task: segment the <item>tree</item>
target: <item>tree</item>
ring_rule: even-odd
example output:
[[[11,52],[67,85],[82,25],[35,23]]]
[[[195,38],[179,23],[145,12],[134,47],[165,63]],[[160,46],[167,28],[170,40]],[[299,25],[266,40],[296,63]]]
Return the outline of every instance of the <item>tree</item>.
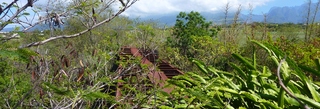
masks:
[[[177,47],[182,52],[180,53],[189,57],[193,55],[187,50],[191,48],[190,47],[192,42],[192,40],[191,36],[200,36],[198,37],[205,36],[209,36],[213,37],[217,35],[218,30],[212,27],[212,22],[207,22],[206,19],[197,12],[191,11],[190,13],[180,12],[178,16],[177,17],[175,26],[173,27],[173,31],[172,36],[174,37],[168,37],[167,43],[173,47]]]
[[[305,24],[306,22],[305,33],[305,41],[308,42],[309,42],[312,36],[313,36],[314,26],[315,21],[319,8],[320,4],[320,0],[317,1],[319,2],[315,3],[315,6],[313,6],[312,0],[307,0],[307,11],[306,20]]]
[[[16,2],[19,0],[13,0],[11,3],[1,2],[0,9],[0,31],[11,25],[17,25],[15,30],[5,34],[5,37],[0,37],[0,88],[3,93],[1,93],[0,107],[7,108],[18,108],[22,107],[37,108],[85,108],[89,108],[94,105],[96,99],[107,101],[111,107],[115,106],[117,101],[111,96],[101,91],[102,87],[112,84],[113,79],[109,80],[110,75],[106,76],[100,76],[106,73],[110,62],[113,58],[115,53],[108,49],[91,50],[88,46],[81,48],[74,42],[89,42],[83,38],[90,38],[95,35],[107,37],[109,36],[99,34],[95,31],[102,25],[110,22],[138,0],[110,0],[106,1],[94,0],[67,0],[67,2],[62,0],[49,0],[44,3],[48,4],[37,4],[41,0],[27,0]],[[40,36],[38,31],[27,31],[38,25],[42,25],[46,26],[46,30]],[[74,31],[70,31],[66,27],[71,26],[72,21],[76,21],[77,27]],[[103,40],[99,40],[100,45],[107,46],[102,42],[107,40],[107,38]],[[94,48],[103,48],[97,44]],[[60,40],[66,38],[73,38],[69,40]],[[47,43],[55,40],[55,43]],[[99,80],[103,77],[105,81]],[[34,49],[33,46],[39,46]],[[22,6],[20,3],[24,3]]]
[[[45,22],[50,25],[59,26],[63,25],[62,18],[71,19],[78,19],[82,25],[82,26],[86,28],[76,33],[68,35],[55,35],[41,41],[34,42],[24,45],[20,46],[20,48],[30,47],[35,46],[41,45],[54,40],[65,38],[71,38],[79,36],[85,33],[89,32],[93,29],[105,23],[109,22],[116,17],[126,10],[138,0],[127,0],[124,2],[121,0],[112,0],[108,1],[98,0],[73,0],[69,2],[65,2],[58,0],[54,1],[48,0],[47,5],[42,7],[38,6],[34,6],[39,0],[28,0],[24,5],[20,6],[17,2],[19,0],[15,0],[10,3],[3,2],[2,4],[3,9],[0,9],[0,17],[2,18],[0,21],[0,31],[10,24],[18,24],[23,28],[18,32],[25,32],[35,26]],[[110,12],[110,9],[112,10],[108,17],[101,19],[97,19],[97,15]],[[117,9],[112,9],[110,7],[118,6],[119,2],[122,5]],[[12,39],[11,36],[6,36],[8,37],[0,39],[1,40],[5,40]],[[43,11],[47,15],[40,16]],[[31,8],[32,12],[27,11],[28,8]],[[32,18],[28,18],[31,14],[34,14]],[[58,3],[60,4],[53,4]],[[14,14],[7,14],[12,13]]]

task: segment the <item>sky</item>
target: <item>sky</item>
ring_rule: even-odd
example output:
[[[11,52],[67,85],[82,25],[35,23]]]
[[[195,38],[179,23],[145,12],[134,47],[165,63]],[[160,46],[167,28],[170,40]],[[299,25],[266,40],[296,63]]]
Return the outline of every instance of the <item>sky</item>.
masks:
[[[243,6],[242,7],[242,12],[247,13],[249,13],[249,4],[252,5],[253,9],[253,14],[261,14],[266,13],[270,10],[269,9],[275,6],[280,7],[288,6],[289,7],[295,6],[299,6],[306,2],[306,0],[139,0],[139,1],[135,3],[131,8],[124,13],[123,14],[127,16],[141,17],[148,16],[166,14],[171,13],[175,13],[183,11],[187,12],[190,11],[207,12],[211,12],[220,11],[224,9],[228,2],[230,6],[230,10],[236,10],[239,5]],[[314,3],[317,0],[313,0]]]
[[[278,7],[282,7],[286,6],[290,7],[295,6],[299,6],[306,2],[308,0],[139,0],[123,13],[121,14],[123,15],[136,18],[137,17],[144,17],[156,15],[159,16],[172,13],[177,13],[182,11],[187,12],[191,11],[204,12],[223,12],[227,3],[229,3],[230,9],[230,11],[235,10],[236,10],[239,5],[243,6],[242,7],[242,11],[241,12],[245,14],[250,12],[249,11],[249,4],[252,5],[253,9],[253,14],[260,14],[260,15],[268,12],[271,8],[275,6]],[[19,0],[17,4],[23,4],[27,2],[27,0]],[[48,0],[38,0],[37,4],[38,3],[42,3],[46,4]],[[9,3],[13,1],[11,0],[1,0],[1,2],[0,3],[5,2]],[[311,1],[315,2],[318,0],[313,0]],[[118,6],[114,6],[118,8],[120,7]]]
[[[230,10],[236,10],[239,5],[243,6],[242,7],[242,13],[249,13],[249,4],[252,5],[254,14],[261,14],[266,13],[270,10],[269,9],[275,6],[279,7],[290,6],[288,7],[294,6],[298,6],[304,3],[308,0],[139,0],[126,11],[122,14],[126,16],[141,17],[148,16],[165,14],[172,13],[177,13],[182,11],[187,12],[191,11],[206,12],[212,12],[223,11],[223,10],[228,2],[230,6]],[[19,0],[18,3],[23,4],[28,1],[26,0]],[[45,2],[49,0],[39,0],[38,3],[47,3]],[[0,1],[7,2],[12,2],[12,0],[2,0]],[[313,0],[311,1],[315,2],[318,0]]]

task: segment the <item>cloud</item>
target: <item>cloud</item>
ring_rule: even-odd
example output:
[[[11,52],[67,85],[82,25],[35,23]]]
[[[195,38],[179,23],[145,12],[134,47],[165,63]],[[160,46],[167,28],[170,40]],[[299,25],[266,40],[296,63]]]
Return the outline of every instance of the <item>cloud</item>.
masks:
[[[253,8],[264,5],[271,0],[140,0],[137,2],[124,13],[123,14],[123,15],[130,16],[134,16],[138,17],[139,16],[141,17],[151,15],[160,14],[164,14],[177,12],[186,11],[211,12],[222,10],[223,10],[228,2],[230,6],[230,10],[236,10],[241,3],[242,9],[249,9],[249,3]]]

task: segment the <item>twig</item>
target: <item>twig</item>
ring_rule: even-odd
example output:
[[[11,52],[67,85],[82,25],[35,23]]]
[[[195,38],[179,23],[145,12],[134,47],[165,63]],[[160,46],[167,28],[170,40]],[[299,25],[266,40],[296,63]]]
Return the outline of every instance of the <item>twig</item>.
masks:
[[[291,93],[287,87],[286,87],[282,81],[280,74],[281,66],[284,61],[285,63],[285,58],[281,60],[277,69],[277,75],[280,86],[284,89],[285,92],[289,94],[289,96],[293,98],[297,101],[298,101],[300,105],[304,106],[305,109],[311,109],[306,105],[298,98],[292,93]]]
[[[0,41],[3,43],[8,41],[12,39],[17,39],[21,36],[18,35],[18,33],[15,33],[10,36],[2,38],[0,38]]]
[[[35,46],[41,45],[51,41],[63,38],[71,38],[79,36],[86,33],[99,26],[105,23],[109,22],[113,19],[118,16],[127,9],[134,3],[138,0],[135,0],[131,2],[131,4],[126,7],[125,7],[122,9],[121,9],[114,15],[110,18],[104,20],[92,26],[92,27],[87,29],[75,34],[69,35],[64,35],[53,37],[51,37],[42,41],[35,42],[28,44],[24,46],[20,46],[19,48],[23,48]]]
[[[10,22],[15,18],[23,11],[25,10],[30,6],[29,3],[26,3],[23,7],[18,9],[17,12],[12,15],[9,20],[5,21],[7,22]],[[4,24],[0,25],[0,30],[1,30],[9,24],[10,23],[2,23]],[[15,3],[19,0],[14,0],[16,1],[12,2],[12,4],[11,4],[5,8],[10,8],[13,4],[14,3]],[[38,0],[33,1],[35,2]]]
[[[42,78],[44,77],[46,73],[42,73],[39,79],[35,82],[33,87],[31,88],[33,89],[31,89],[26,93],[24,95],[14,107],[13,109],[17,109],[20,104],[21,106],[21,104],[24,100],[26,98],[32,93],[34,89],[40,85],[41,83]]]

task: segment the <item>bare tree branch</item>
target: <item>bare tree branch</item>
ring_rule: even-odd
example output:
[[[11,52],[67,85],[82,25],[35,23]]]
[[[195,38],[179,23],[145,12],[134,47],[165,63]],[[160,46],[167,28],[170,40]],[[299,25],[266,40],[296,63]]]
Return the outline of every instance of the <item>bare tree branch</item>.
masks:
[[[3,43],[7,41],[12,39],[16,39],[20,37],[19,36],[18,33],[15,33],[10,36],[4,37],[5,38],[0,38],[0,41]]]
[[[13,19],[17,18],[17,17],[22,11],[26,10],[29,6],[33,6],[31,5],[30,4],[29,2],[27,3],[22,7],[17,10],[14,14],[14,15],[11,16],[9,20],[6,21],[0,25],[0,30],[1,30],[13,21]],[[13,4],[17,2],[19,0],[16,0],[13,2],[4,9],[5,10],[11,8]],[[33,3],[34,3],[39,0],[28,0],[31,1]]]
[[[115,14],[109,18],[102,21],[96,24],[95,24],[89,28],[87,28],[87,29],[75,34],[69,35],[63,35],[52,37],[49,38],[42,41],[35,42],[27,44],[28,45],[20,46],[20,48],[24,48],[29,47],[41,45],[46,43],[52,41],[63,38],[71,38],[79,36],[86,33],[99,26],[105,23],[109,22],[113,19],[118,16],[127,9],[138,0],[134,0],[128,5],[126,6],[128,7],[124,7],[121,9]]]
[[[14,1],[10,3],[10,4],[3,9],[1,9],[0,14],[1,15],[3,11],[4,11],[12,7],[14,3],[15,4],[18,0],[14,0]],[[4,17],[6,15],[5,13]]]
[[[305,109],[311,109],[306,105],[298,98],[292,93],[291,93],[287,87],[286,87],[282,81],[280,74],[281,66],[284,61],[285,63],[285,59],[282,59],[279,64],[277,70],[277,75],[279,83],[281,87],[282,88],[283,88],[286,93],[290,95],[289,96],[293,98],[300,103],[301,106],[304,106]]]
[[[309,36],[308,31],[310,31],[309,28],[310,19],[311,15],[310,17],[311,13],[311,6],[312,2],[313,1],[309,0],[307,2],[308,5],[307,10],[306,22],[304,23],[306,23],[305,34],[305,41],[307,42],[309,40]]]

